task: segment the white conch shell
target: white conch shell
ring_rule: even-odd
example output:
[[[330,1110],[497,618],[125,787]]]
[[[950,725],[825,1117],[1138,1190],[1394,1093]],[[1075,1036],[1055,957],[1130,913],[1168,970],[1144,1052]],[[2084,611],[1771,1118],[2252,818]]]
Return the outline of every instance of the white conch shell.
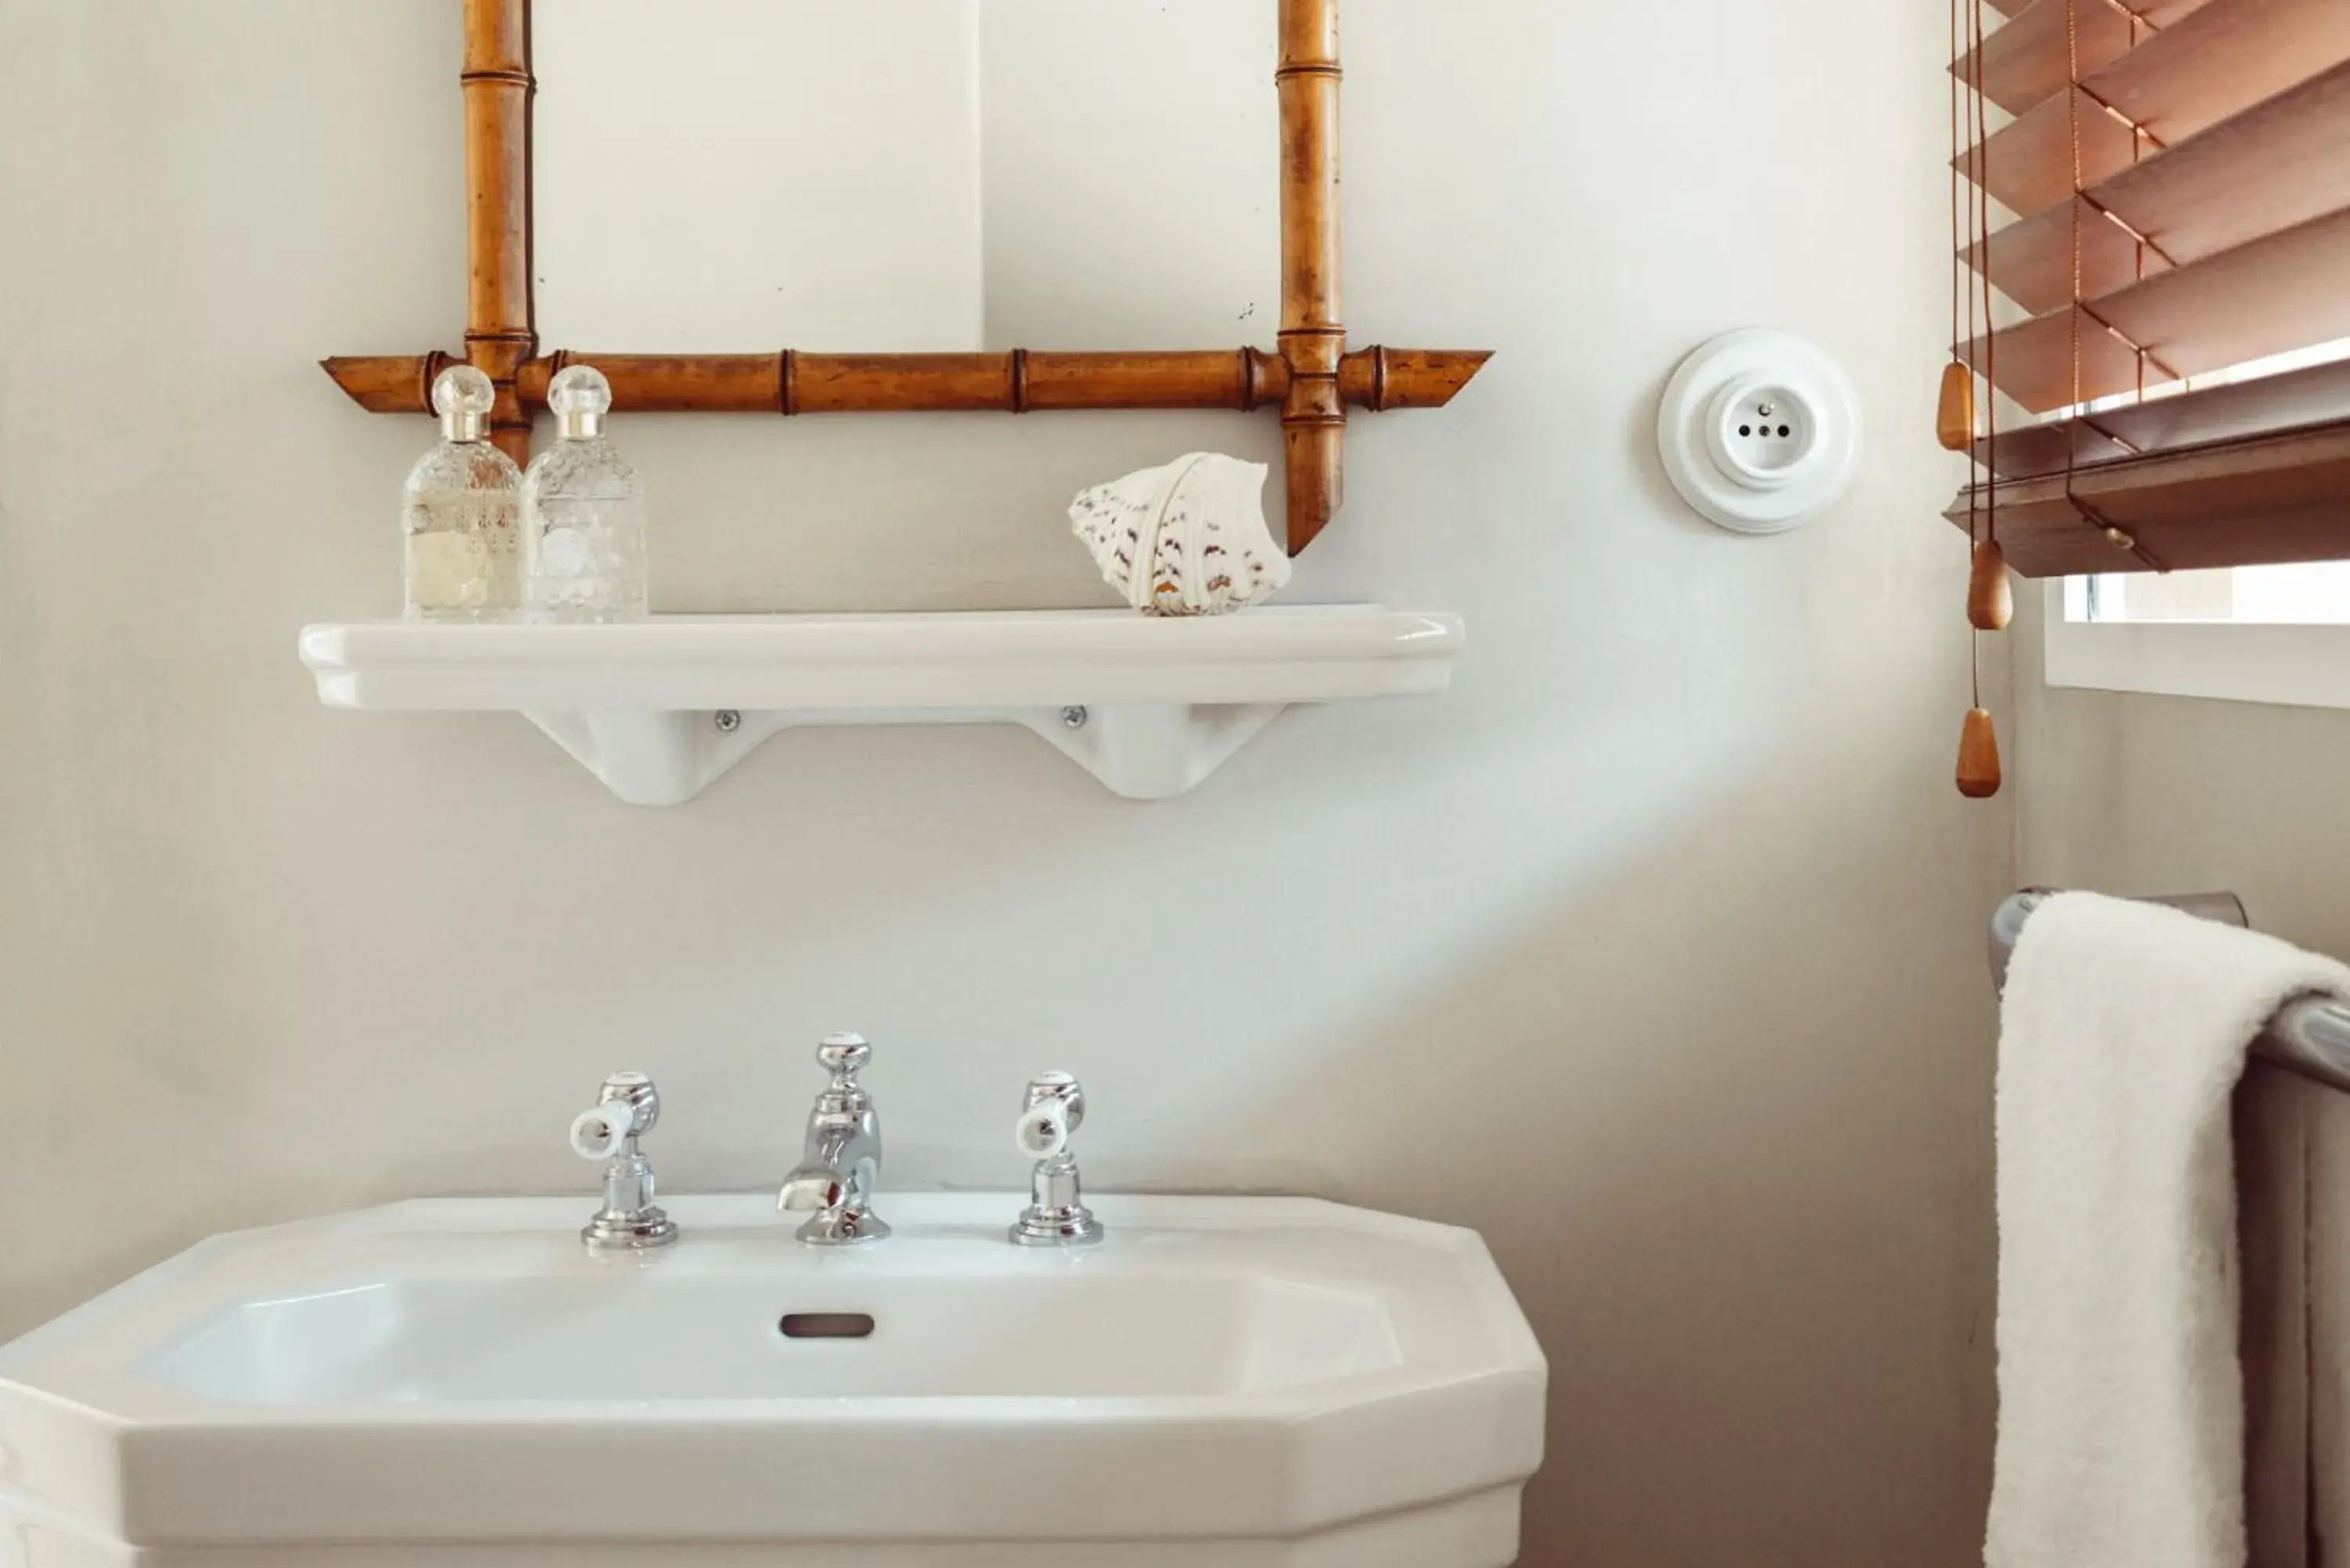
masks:
[[[1141,472],[1080,493],[1069,510],[1075,531],[1092,551],[1106,578],[1137,609],[1161,616],[1222,615],[1267,597],[1290,581],[1292,562],[1270,529],[1262,503],[1267,466],[1216,453],[1192,453],[1163,467]]]

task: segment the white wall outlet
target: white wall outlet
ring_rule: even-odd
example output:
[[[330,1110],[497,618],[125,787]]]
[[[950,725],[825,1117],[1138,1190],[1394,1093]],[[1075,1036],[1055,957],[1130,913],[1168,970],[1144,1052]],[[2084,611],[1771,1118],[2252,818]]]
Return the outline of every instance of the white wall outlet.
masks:
[[[1792,334],[1749,328],[1714,338],[1683,362],[1666,390],[1659,415],[1659,446],[1665,468],[1677,491],[1696,512],[1726,529],[1751,534],[1776,534],[1802,525],[1841,498],[1856,474],[1863,441],[1863,418],[1856,389],[1843,369],[1821,348]]]

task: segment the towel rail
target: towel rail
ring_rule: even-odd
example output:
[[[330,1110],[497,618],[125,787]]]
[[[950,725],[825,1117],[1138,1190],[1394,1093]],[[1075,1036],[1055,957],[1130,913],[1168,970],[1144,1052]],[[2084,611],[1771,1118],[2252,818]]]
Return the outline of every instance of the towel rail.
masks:
[[[2332,1088],[2350,1093],[2350,1006],[2312,996],[2291,1002],[2280,1011],[2252,1046],[2255,1055]],[[2002,903],[1991,920],[1991,961],[1995,983],[2003,987],[2010,957],[2027,920],[2052,894],[2051,890],[2033,888],[2019,892]],[[2165,904],[2203,919],[2249,929],[2249,919],[2240,899],[2230,893],[2214,893],[2152,898],[2145,901]]]

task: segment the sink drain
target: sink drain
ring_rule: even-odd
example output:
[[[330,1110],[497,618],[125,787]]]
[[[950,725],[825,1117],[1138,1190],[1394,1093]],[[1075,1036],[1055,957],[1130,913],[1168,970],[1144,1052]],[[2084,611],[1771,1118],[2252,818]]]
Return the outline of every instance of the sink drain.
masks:
[[[792,1339],[862,1339],[872,1335],[876,1326],[874,1318],[868,1314],[837,1313],[795,1313],[784,1314],[779,1322],[779,1330],[785,1337]]]

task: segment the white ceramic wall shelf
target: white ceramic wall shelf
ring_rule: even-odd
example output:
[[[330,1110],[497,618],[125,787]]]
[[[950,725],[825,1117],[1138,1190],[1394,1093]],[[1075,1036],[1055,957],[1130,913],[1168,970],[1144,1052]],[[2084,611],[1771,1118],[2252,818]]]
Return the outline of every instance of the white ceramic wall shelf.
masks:
[[[1288,705],[1442,693],[1465,636],[1458,618],[1366,607],[1268,607],[1211,619],[1158,619],[1123,611],[657,618],[629,626],[446,625],[386,622],[308,627],[299,643],[324,703],[333,708],[411,711],[515,711],[529,717],[624,801],[647,806],[690,801],[774,733],[811,725],[1005,722],[1029,728],[1128,799],[1170,799],[1194,788]]]

